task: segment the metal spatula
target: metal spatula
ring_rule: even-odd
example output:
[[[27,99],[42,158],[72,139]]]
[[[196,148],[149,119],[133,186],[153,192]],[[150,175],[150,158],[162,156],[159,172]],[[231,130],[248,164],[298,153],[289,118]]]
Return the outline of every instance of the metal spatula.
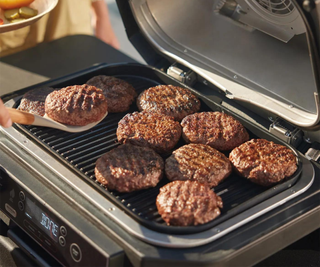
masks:
[[[96,122],[88,124],[84,126],[73,126],[67,125],[57,122],[46,116],[46,114],[42,117],[38,115],[26,112],[11,108],[7,108],[8,111],[11,117],[12,121],[13,122],[25,125],[31,125],[47,127],[53,128],[69,132],[80,132],[85,131],[90,129],[96,125],[100,122],[107,116],[108,112],[106,113],[102,119]]]

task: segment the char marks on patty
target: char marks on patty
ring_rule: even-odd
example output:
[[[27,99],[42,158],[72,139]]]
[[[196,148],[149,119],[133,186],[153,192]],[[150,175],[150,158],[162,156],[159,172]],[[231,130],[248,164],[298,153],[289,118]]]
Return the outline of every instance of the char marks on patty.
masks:
[[[92,85],[102,90],[107,100],[108,106],[108,112],[112,113],[123,112],[127,111],[130,107],[134,100],[137,94],[133,86],[127,82],[123,80],[110,76],[103,75],[99,75],[94,77],[87,81],[87,84]]]
[[[45,116],[45,100],[48,94],[49,94],[55,90],[57,90],[56,89],[49,87],[45,87],[43,88],[38,88],[31,90],[24,94],[22,98],[18,109],[22,111],[24,111],[41,116]]]
[[[179,180],[195,180],[202,183],[207,183],[211,187],[215,187],[232,173],[232,166],[228,158],[224,154],[209,146],[201,144],[190,144],[181,147],[173,152],[171,156],[166,160],[165,169],[166,176],[170,181]]]
[[[168,225],[179,226],[187,226],[203,224],[208,222],[220,215],[220,210],[223,206],[221,198],[214,193],[207,184],[203,184],[196,181],[189,181],[175,181],[167,184],[161,188],[156,200],[157,209],[162,218]]]
[[[176,121],[181,121],[184,117],[195,112],[199,111],[200,107],[200,101],[190,90],[175,86],[171,85],[161,85],[149,88],[143,92],[139,95],[137,101],[137,105],[140,111],[146,111],[155,112],[174,117]]]
[[[162,114],[146,112],[138,112],[130,113],[126,115],[119,121],[117,131],[117,138],[120,143],[130,143],[136,145],[149,147],[153,149],[159,153],[164,153],[168,152],[173,149],[179,140],[181,133],[181,129],[180,124],[171,117]]]
[[[116,190],[120,192],[132,192],[132,191],[144,189],[156,186],[163,176],[164,163],[162,158],[153,150],[147,147],[141,147],[128,144],[124,144],[108,152],[97,160],[95,170],[95,175],[97,180],[111,190]]]
[[[106,113],[108,108],[106,100],[101,89],[85,84],[83,85],[79,85],[69,86],[53,92],[48,95],[45,102],[45,111],[47,116],[58,122],[69,125],[82,126],[98,121],[102,119]]]
[[[229,158],[237,172],[242,176],[247,178],[253,182],[265,186],[269,186],[293,175],[297,169],[297,159],[293,152],[288,148],[282,145],[276,144],[274,142],[261,139],[253,139],[236,148],[231,151]]]
[[[202,112],[187,116],[182,120],[181,125],[183,128],[182,136],[187,143],[199,143],[208,145],[216,149],[223,151],[232,150],[232,149],[249,140],[249,135],[246,130],[240,122],[235,119],[231,116],[224,113],[218,112]]]

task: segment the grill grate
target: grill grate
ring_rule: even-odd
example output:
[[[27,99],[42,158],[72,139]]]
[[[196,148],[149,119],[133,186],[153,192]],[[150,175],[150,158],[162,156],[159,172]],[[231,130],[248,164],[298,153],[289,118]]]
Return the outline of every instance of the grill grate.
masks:
[[[48,149],[59,159],[68,166],[92,186],[111,200],[122,209],[123,209],[141,223],[150,228],[167,233],[193,233],[202,231],[210,228],[267,198],[286,188],[292,184],[292,182],[284,183],[271,190],[262,187],[252,183],[238,176],[234,173],[213,190],[222,197],[224,207],[220,216],[216,219],[204,225],[188,227],[177,227],[167,226],[161,218],[157,211],[155,201],[160,188],[169,181],[165,177],[155,188],[129,193],[121,193],[114,191],[107,191],[95,178],[94,173],[95,163],[97,159],[105,153],[118,146],[116,132],[118,122],[126,113],[110,114],[100,123],[92,129],[81,133],[69,133],[58,130],[47,128],[31,126],[18,126]],[[141,76],[123,75],[119,76],[113,75],[132,84],[139,93],[148,88],[160,84],[157,82]],[[212,110],[202,102],[202,111]],[[134,104],[128,112],[136,111],[138,109]],[[180,140],[178,146],[184,145],[184,141]],[[257,137],[251,134],[251,138]]]

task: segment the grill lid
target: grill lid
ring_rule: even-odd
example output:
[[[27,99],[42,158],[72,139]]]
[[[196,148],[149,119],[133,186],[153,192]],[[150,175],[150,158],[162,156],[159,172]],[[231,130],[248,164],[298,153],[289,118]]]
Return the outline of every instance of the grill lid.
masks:
[[[316,45],[314,39],[318,32],[311,32],[310,27],[301,10],[294,0],[216,0],[212,1],[202,0],[192,0],[188,1],[180,0],[131,0],[127,6],[126,1],[117,1],[130,40],[149,64],[157,67],[160,58],[165,58],[170,62],[178,62],[191,69],[208,82],[212,84],[225,94],[228,98],[240,101],[244,105],[252,104],[261,108],[261,115],[272,114],[280,117],[300,127],[308,128],[318,124],[320,118],[319,89],[319,49]],[[318,26],[320,21],[314,21]]]

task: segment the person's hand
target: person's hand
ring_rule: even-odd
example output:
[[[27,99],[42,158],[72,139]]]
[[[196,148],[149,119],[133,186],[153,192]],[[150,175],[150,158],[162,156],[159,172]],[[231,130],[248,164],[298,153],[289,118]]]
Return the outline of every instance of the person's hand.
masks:
[[[95,36],[116,49],[120,49],[120,45],[118,40],[114,32],[111,24],[107,5],[105,3],[103,0],[97,0],[92,3],[94,14],[95,19],[94,24],[95,32]]]
[[[96,23],[96,27],[95,32],[96,37],[108,44],[116,49],[120,49],[120,45],[118,40],[111,26],[108,21],[104,21],[107,19],[103,18],[105,19],[97,19]]]
[[[10,127],[12,125],[12,121],[7,110],[4,105],[2,100],[0,98],[0,125],[6,128]]]

